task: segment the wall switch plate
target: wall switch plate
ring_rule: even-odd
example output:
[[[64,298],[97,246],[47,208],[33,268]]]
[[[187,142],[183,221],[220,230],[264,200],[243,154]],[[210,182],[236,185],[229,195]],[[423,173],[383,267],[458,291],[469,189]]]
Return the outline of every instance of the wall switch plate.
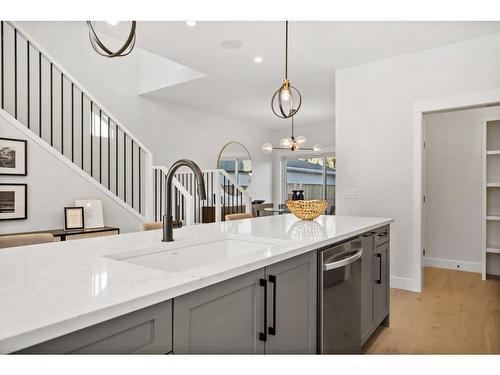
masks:
[[[359,199],[359,190],[356,188],[346,188],[345,191],[345,199]]]

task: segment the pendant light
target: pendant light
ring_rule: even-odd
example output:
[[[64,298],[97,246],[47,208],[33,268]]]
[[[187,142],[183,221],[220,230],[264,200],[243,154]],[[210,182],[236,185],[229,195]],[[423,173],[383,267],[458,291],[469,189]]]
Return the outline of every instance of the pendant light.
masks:
[[[128,55],[133,49],[135,45],[136,37],[136,21],[130,21],[130,31],[128,36],[125,42],[120,48],[115,51],[110,50],[109,48],[105,46],[98,36],[96,32],[92,21],[87,21],[87,25],[89,29],[89,37],[91,45],[93,48],[99,55],[110,58],[117,57],[122,57]],[[108,21],[108,24],[114,26],[119,23],[116,21]]]
[[[292,116],[291,120],[292,124],[292,128],[291,137],[283,138],[280,141],[280,147],[273,147],[273,145],[269,143],[264,143],[261,150],[265,153],[270,153],[274,150],[283,150],[296,151],[300,150],[305,151],[310,151],[319,152],[323,150],[319,144],[314,145],[313,148],[306,148],[302,146],[307,142],[307,138],[304,136],[299,136],[295,138],[294,133],[294,119]]]
[[[300,92],[295,87],[291,86],[290,82],[288,79],[288,21],[285,21],[285,76],[281,86],[274,94],[271,101],[271,107],[274,114],[279,117],[284,119],[293,117],[297,113],[300,108],[302,100]]]

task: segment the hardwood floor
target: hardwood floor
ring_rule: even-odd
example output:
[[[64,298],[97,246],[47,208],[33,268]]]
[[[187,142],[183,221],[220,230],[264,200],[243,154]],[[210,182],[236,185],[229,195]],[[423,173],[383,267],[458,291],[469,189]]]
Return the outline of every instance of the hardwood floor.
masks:
[[[363,352],[371,354],[469,354],[492,353],[500,354],[500,279],[490,279],[482,281],[481,274],[433,268],[425,268],[424,292],[417,293],[391,288],[391,304],[390,327],[379,327],[363,348]]]

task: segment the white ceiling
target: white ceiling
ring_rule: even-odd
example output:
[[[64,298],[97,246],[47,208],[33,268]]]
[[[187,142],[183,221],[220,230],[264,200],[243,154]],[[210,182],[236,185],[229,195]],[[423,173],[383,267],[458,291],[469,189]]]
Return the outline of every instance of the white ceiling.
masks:
[[[137,22],[137,43],[139,47],[199,71],[207,76],[151,92],[145,95],[192,108],[250,121],[257,125],[277,128],[286,126],[287,122],[276,117],[271,113],[270,100],[273,92],[278,89],[283,79],[284,51],[284,22],[210,22],[197,22],[195,27],[187,26],[185,22]],[[302,93],[303,105],[295,120],[306,126],[334,121],[334,69],[351,66],[500,32],[500,22],[289,22],[289,79]],[[224,40],[239,40],[243,44],[240,49],[230,50],[220,47]],[[253,62],[254,56],[260,56],[264,59],[260,65]]]

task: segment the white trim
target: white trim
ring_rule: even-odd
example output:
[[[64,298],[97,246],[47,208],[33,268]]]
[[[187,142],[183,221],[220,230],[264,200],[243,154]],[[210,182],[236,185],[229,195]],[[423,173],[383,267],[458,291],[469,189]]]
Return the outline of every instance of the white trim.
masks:
[[[423,262],[422,258],[423,232],[423,217],[424,209],[422,197],[423,191],[423,137],[423,115],[427,113],[439,111],[463,109],[495,104],[500,103],[500,90],[490,90],[492,91],[481,92],[449,97],[424,100],[413,103],[414,121],[414,156],[413,165],[414,169],[413,174],[413,234],[414,242],[413,251],[417,261],[414,267],[415,283],[420,285],[419,292],[423,287]]]
[[[413,107],[413,112],[427,113],[431,112],[456,109],[461,109],[479,106],[489,105],[497,103],[500,103],[500,90],[491,90],[491,91],[472,93],[471,94],[437,98],[430,99],[414,102]]]
[[[407,290],[416,292],[420,292],[418,286],[413,279],[401,277],[394,276],[390,276],[390,288],[393,288]]]
[[[41,138],[18,121],[4,110],[0,108],[0,116],[2,117],[10,124],[19,131],[23,132],[25,136],[43,148],[68,167],[78,174],[88,182],[100,190],[110,198],[142,222],[146,222],[146,217],[142,215],[125,202],[119,197],[114,194],[100,183],[62,154]]]
[[[470,272],[481,273],[482,269],[482,262],[472,262],[459,260],[447,259],[424,257],[424,263],[426,267],[431,267],[461,271]]]
[[[77,80],[65,69],[60,65],[56,61],[42,46],[37,43],[35,39],[20,26],[19,26],[17,22],[11,21],[5,21],[17,30],[20,35],[29,41],[31,45],[44,55],[60,72],[76,85],[79,90],[80,90],[106,114],[111,116],[114,123],[120,127],[134,142],[136,144],[147,154],[152,154],[150,150],[131,133],[129,129],[128,129],[99,101]]]

